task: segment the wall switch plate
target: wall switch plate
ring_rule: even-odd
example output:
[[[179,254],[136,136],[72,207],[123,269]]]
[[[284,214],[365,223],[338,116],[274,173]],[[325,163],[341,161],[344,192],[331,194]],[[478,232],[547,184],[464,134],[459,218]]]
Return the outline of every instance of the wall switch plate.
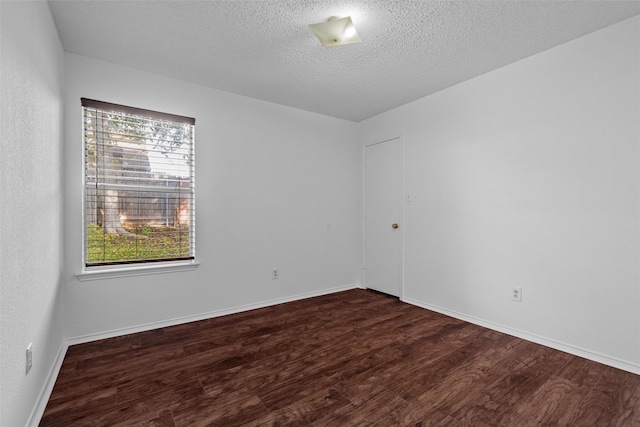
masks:
[[[512,301],[521,302],[522,302],[522,288],[520,287],[513,287],[511,297]]]
[[[32,367],[32,343],[29,343],[29,344],[26,349],[26,370],[25,374],[28,374]]]
[[[273,268],[272,271],[272,280],[279,279],[279,272],[278,268]]]

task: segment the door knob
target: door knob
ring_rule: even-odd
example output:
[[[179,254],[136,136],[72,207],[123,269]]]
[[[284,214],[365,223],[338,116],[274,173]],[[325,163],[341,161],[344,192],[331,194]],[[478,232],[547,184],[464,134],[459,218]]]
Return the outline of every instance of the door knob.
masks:
[[[394,229],[396,229],[400,226],[396,223],[395,223],[390,226]]]

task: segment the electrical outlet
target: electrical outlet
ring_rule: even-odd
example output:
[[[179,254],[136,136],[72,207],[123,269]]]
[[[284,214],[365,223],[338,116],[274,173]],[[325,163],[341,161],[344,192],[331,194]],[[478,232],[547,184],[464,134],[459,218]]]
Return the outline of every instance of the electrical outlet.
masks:
[[[278,268],[273,268],[272,271],[272,280],[279,279],[279,272]]]
[[[29,344],[26,349],[26,373],[24,374],[28,374],[32,367],[32,343],[29,343]]]
[[[511,296],[512,301],[521,302],[522,302],[522,288],[520,287],[512,287],[512,291]]]

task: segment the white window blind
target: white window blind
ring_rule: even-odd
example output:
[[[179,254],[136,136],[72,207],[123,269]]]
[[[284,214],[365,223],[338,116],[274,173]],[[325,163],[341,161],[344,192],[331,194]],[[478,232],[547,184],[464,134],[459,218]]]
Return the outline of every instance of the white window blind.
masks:
[[[167,261],[193,260],[195,256],[195,190],[194,167],[194,135],[195,119],[82,98],[84,125],[85,169],[85,263],[87,267]]]

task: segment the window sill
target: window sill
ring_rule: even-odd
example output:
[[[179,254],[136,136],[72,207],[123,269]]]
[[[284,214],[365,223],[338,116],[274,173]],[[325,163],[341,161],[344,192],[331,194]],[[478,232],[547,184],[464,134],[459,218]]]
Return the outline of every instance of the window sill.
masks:
[[[80,273],[75,273],[79,281],[86,281],[126,277],[130,277],[143,275],[147,275],[195,270],[200,264],[196,261],[187,261],[185,262],[174,262],[153,264],[153,265],[117,267],[105,268],[90,268]]]

